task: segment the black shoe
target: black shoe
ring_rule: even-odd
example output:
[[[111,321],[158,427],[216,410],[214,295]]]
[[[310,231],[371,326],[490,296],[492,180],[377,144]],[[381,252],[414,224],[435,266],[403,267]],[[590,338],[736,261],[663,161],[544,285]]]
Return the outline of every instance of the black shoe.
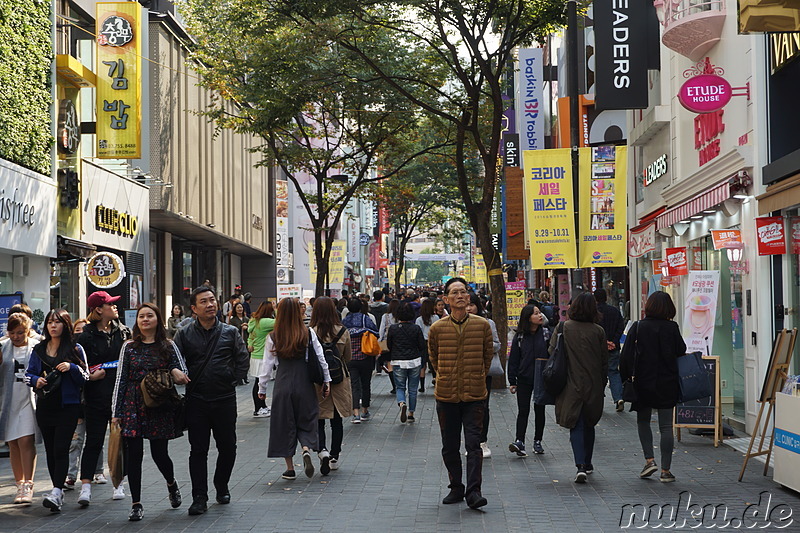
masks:
[[[174,481],[172,485],[168,485],[169,496],[168,496],[170,504],[172,508],[178,508],[182,503],[182,498],[177,481]]]
[[[191,505],[188,510],[188,515],[201,515],[207,511],[207,499],[194,499]]]
[[[574,481],[576,483],[582,484],[587,482],[588,476],[586,471],[582,464],[578,469]]]
[[[389,394],[394,395],[396,394],[396,389],[392,389]]]
[[[143,516],[143,506],[138,503],[133,505],[130,512],[128,517],[129,521],[138,521],[142,520]]]
[[[586,468],[584,468],[587,474],[592,474],[594,470],[593,467],[594,466],[590,463],[583,466]]]
[[[287,470],[283,473],[281,477],[284,479],[289,480],[295,480],[296,478],[296,474],[295,470],[291,469],[293,470]]]
[[[443,504],[452,504],[460,502],[464,499],[464,488],[452,488],[448,494],[442,501]]]
[[[488,503],[486,499],[481,495],[480,491],[476,490],[466,496],[466,500],[468,507],[473,509],[477,509],[484,506]]]
[[[424,387],[420,387],[418,390],[418,392],[423,393],[425,392],[425,388]]]
[[[415,422],[415,418],[413,414],[408,414],[407,416],[407,420],[409,423],[413,423]]]
[[[229,489],[225,488],[224,490],[217,490],[216,500],[218,504],[229,504],[231,500]]]
[[[543,454],[545,453],[540,440],[534,440],[533,447],[533,452],[536,454]]]

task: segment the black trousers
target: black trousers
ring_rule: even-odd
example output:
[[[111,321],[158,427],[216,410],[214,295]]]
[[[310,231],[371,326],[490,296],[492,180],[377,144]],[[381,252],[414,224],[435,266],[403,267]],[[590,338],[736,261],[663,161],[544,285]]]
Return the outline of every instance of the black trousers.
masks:
[[[142,466],[144,450],[144,438],[131,438],[125,437],[126,448],[126,471],[133,504],[141,501],[142,471]],[[168,439],[154,439],[149,441],[151,454],[156,465],[166,481],[171,484],[174,480],[174,471],[173,464],[168,453]]]
[[[492,376],[486,376],[487,396],[485,402],[485,408],[483,418],[483,423],[481,431],[480,441],[481,443],[488,442],[488,429],[490,420],[489,407],[489,403],[491,395],[492,383]]]
[[[360,407],[367,408],[370,406],[371,394],[371,380],[375,362],[373,357],[367,357],[366,359],[360,360],[351,360],[348,364],[348,368],[350,372],[353,402],[353,410],[358,409]]]
[[[83,480],[92,480],[98,461],[99,456],[102,452],[109,423],[112,417],[111,406],[107,405],[98,406],[88,402],[84,407],[85,431],[85,441],[81,459],[80,478]]]
[[[208,454],[212,432],[215,441],[218,454],[213,480],[214,486],[218,492],[227,491],[228,485],[235,462],[237,446],[236,430],[237,406],[235,397],[211,402],[192,397],[187,400],[186,411],[190,447],[189,466],[193,500],[208,500]]]
[[[482,475],[482,462],[483,456],[480,444],[480,438],[484,418],[485,400],[470,402],[448,403],[437,400],[436,407],[442,438],[442,457],[449,476],[449,488],[464,490],[467,495],[475,491],[481,491]],[[462,464],[460,450],[462,428],[467,455],[466,475],[467,479],[466,490],[462,479]]]
[[[518,414],[516,422],[516,440],[525,442],[526,433],[529,419],[531,400],[533,392],[533,384],[518,383],[516,392],[518,408]],[[535,432],[534,437],[534,441],[542,441],[545,423],[545,405],[534,404],[534,426]]]
[[[55,488],[63,489],[69,466],[69,449],[80,413],[80,405],[67,405],[53,410],[40,408],[36,410],[36,418],[43,440],[46,452],[46,461],[52,483]]]
[[[258,396],[259,389],[258,380],[256,378],[252,392],[253,399],[254,403],[254,413],[258,411],[259,409],[267,407],[266,403],[266,399],[260,399]]]
[[[334,406],[334,414],[332,419],[330,419],[331,431],[331,444],[330,453],[332,457],[338,459],[340,454],[343,440],[343,420]],[[326,419],[320,419],[318,421],[318,444],[320,450],[327,449],[326,444],[325,425]]]

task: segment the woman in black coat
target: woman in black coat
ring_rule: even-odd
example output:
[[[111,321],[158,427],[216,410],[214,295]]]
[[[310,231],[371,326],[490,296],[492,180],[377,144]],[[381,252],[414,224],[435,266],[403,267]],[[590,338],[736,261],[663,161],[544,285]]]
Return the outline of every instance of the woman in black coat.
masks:
[[[650,424],[652,409],[657,410],[658,414],[662,468],[660,482],[673,482],[675,478],[670,471],[672,454],[674,446],[673,427],[673,410],[678,401],[680,391],[677,358],[685,354],[686,346],[677,325],[673,320],[676,314],[676,309],[669,295],[658,290],[648,298],[645,307],[645,318],[631,326],[621,354],[620,371],[623,382],[632,378],[638,399],[631,405],[631,410],[637,412],[637,428],[646,463],[639,477],[645,478],[656,472],[658,468],[654,459],[653,438]]]

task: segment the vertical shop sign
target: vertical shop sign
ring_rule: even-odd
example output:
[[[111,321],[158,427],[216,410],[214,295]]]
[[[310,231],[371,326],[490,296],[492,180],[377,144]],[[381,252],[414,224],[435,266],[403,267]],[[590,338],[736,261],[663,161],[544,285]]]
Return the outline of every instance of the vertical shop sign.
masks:
[[[557,277],[558,296],[557,303],[559,307],[559,316],[560,320],[566,320],[569,304],[571,297],[569,278],[567,274],[559,274]]]
[[[543,69],[543,48],[521,48],[518,53],[517,88],[517,100],[515,105],[521,151],[544,149],[545,113],[543,91],[544,82]]]
[[[276,250],[277,266],[282,267],[289,267],[289,222],[288,213],[289,209],[288,190],[288,180],[276,180]]]
[[[598,147],[580,149],[579,198],[579,221],[580,225],[579,256],[581,268],[627,266],[627,169],[627,147],[602,146]]]
[[[782,217],[778,216],[776,217],[762,217],[756,218],[756,227],[758,243],[758,252],[759,256],[768,255],[786,254],[786,242]]]
[[[97,158],[136,159],[141,157],[141,58],[142,52],[141,7],[138,2],[98,2],[96,6],[97,59],[96,116]]]
[[[666,248],[666,259],[669,277],[687,275],[689,272],[687,250],[685,247],[678,247],[674,248]]]
[[[348,235],[347,260],[350,262],[359,262],[360,258],[360,251],[359,247],[360,239],[360,231],[358,219],[350,219],[347,221]]]
[[[549,149],[547,150],[527,150],[523,152],[525,208],[528,212],[527,231],[530,241],[531,269],[564,268],[577,268],[572,184],[571,149]]]
[[[685,307],[682,333],[687,347],[687,353],[700,351],[705,355],[709,353],[713,345],[717,304],[719,289],[720,271],[690,271],[685,291]]]
[[[796,216],[790,218],[790,224],[791,248],[793,254],[800,254],[800,217]]]

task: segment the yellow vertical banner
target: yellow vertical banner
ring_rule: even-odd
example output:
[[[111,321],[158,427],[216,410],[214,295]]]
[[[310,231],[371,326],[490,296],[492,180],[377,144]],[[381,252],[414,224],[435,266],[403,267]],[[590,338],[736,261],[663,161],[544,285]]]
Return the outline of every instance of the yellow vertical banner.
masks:
[[[570,149],[556,149],[528,150],[523,152],[525,209],[527,213],[526,238],[530,243],[531,269],[570,268],[577,268],[571,161]]]
[[[474,281],[477,283],[481,283],[483,284],[488,283],[488,279],[486,266],[482,254],[476,254],[474,260],[475,261],[474,268]]]
[[[331,251],[328,263],[328,279],[329,285],[341,285],[344,280],[344,256],[346,248],[346,241],[341,240],[337,240],[332,243]],[[310,280],[312,284],[316,284],[317,272],[316,261],[313,248],[309,247],[308,254],[309,254]]]
[[[97,158],[136,159],[141,157],[141,66],[142,40],[141,5],[137,2],[97,2],[96,7],[97,59],[96,116]]]
[[[395,282],[396,272],[396,265],[392,263],[389,263],[387,267],[389,282],[393,286]]]
[[[620,267],[627,266],[627,147],[603,146],[580,149],[579,198],[579,220],[580,230],[579,251],[580,267]]]

